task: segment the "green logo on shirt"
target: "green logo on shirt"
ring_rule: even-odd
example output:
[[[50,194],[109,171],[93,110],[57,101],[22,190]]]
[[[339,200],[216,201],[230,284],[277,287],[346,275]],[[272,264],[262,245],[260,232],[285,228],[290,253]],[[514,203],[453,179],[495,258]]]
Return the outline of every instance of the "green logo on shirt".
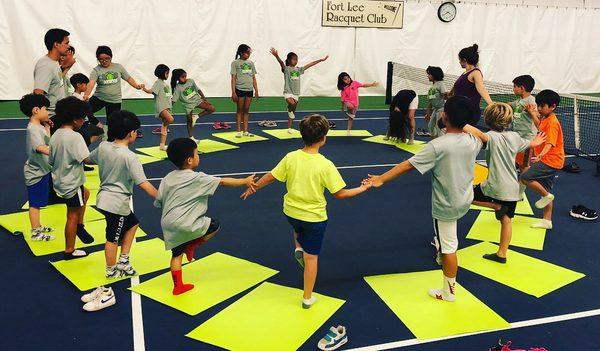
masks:
[[[296,80],[300,79],[300,72],[295,70],[290,72],[290,77],[292,80]]]
[[[118,73],[110,71],[106,73],[101,76],[102,78],[100,82],[98,82],[104,85],[110,84],[114,84],[118,82],[118,77],[119,77]]]
[[[241,70],[243,74],[250,74],[252,72],[251,65],[247,63],[243,63],[241,67]]]

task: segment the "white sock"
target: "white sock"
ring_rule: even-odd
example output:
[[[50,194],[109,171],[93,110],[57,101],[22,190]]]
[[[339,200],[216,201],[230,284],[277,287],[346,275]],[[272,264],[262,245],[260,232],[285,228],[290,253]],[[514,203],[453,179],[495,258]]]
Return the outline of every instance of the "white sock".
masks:
[[[295,119],[295,115],[294,112],[288,111],[288,115],[289,119],[293,119],[291,120]]]
[[[446,277],[444,274],[443,291],[443,295],[446,296],[455,296],[455,288],[456,280],[455,276],[454,278]]]

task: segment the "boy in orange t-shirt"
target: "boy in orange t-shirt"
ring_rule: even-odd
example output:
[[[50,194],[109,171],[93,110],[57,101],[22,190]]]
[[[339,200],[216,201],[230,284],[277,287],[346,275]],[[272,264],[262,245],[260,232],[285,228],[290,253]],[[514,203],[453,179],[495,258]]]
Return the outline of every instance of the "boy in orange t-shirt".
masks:
[[[536,115],[540,120],[538,127],[539,131],[545,133],[546,137],[545,143],[535,148],[535,155],[531,160],[531,167],[524,172],[521,176],[521,182],[529,188],[541,195],[541,197],[535,204],[536,208],[543,209],[543,218],[540,222],[532,224],[532,227],[537,228],[552,229],[552,214],[554,195],[549,192],[552,188],[555,177],[559,170],[563,168],[565,158],[562,129],[559,121],[554,112],[560,102],[560,96],[555,92],[551,90],[542,90],[536,97],[537,111],[535,105],[527,105],[527,111],[532,115]]]

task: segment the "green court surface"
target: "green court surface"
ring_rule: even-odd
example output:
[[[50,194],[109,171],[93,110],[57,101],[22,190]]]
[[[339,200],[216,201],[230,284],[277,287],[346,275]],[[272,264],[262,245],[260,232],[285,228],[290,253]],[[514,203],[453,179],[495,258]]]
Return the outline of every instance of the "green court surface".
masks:
[[[314,294],[318,300],[310,310],[301,308],[302,290],[269,283],[264,283],[238,300],[198,327],[187,334],[188,337],[230,350],[242,351],[265,350],[290,351],[295,350],[303,344],[305,340],[319,328],[346,302],[339,299],[318,294]],[[235,331],[234,337],[229,333],[223,333],[224,330]]]
[[[173,295],[171,289],[172,279],[170,271],[130,288],[135,292],[190,315],[195,315],[244,291],[278,273],[277,271],[252,262],[221,253],[215,253],[187,264],[182,267],[184,282],[194,284],[194,289],[182,295]]]

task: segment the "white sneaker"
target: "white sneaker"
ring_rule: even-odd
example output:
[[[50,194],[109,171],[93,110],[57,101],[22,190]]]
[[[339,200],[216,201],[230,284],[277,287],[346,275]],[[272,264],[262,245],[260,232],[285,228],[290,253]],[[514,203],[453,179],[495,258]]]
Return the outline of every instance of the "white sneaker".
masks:
[[[92,312],[100,310],[113,305],[116,303],[116,298],[111,287],[106,294],[101,294],[95,299],[85,304],[83,307],[84,311]]]
[[[193,128],[195,126],[196,122],[199,118],[200,117],[196,114],[193,114],[192,117],[192,124],[191,124]]]
[[[247,132],[246,132],[242,135],[245,137],[254,137],[254,134]]]
[[[237,138],[241,138],[242,137],[242,133],[241,132],[237,132],[235,136]]]
[[[347,131],[347,136],[351,136],[352,134],[350,130]]]
[[[327,333],[319,342],[317,346],[321,350],[335,350],[347,343],[348,339],[346,329],[344,326],[340,326],[334,327],[332,326]]]
[[[383,137],[383,140],[386,141],[390,140],[390,137],[387,135]]]
[[[303,309],[309,309],[312,305],[316,303],[316,298],[314,295],[310,297],[312,298],[307,299],[303,299],[302,306]]]
[[[168,147],[167,145],[160,145],[159,148],[159,150],[164,151],[166,152]]]
[[[551,230],[553,226],[551,221],[544,219],[543,219],[540,221],[532,224],[531,227],[532,228],[544,229]]]
[[[54,240],[55,237],[51,235],[46,234],[41,227],[35,229],[31,229],[30,233],[32,242],[33,241],[49,241]]]
[[[192,136],[190,137],[189,138],[196,143],[200,142],[193,136]]]
[[[81,297],[81,301],[85,303],[91,302],[99,296],[103,294],[107,294],[112,293],[112,288],[108,288],[104,286],[100,286],[91,292],[86,294]]]
[[[442,290],[443,289],[431,289],[428,291],[428,295],[436,299],[445,301],[450,302],[454,302],[456,299],[455,294],[450,294],[446,295]]]
[[[411,139],[407,142],[407,145],[414,145],[414,141],[415,140]]]
[[[535,204],[535,207],[539,209],[543,209],[545,207],[553,201],[555,197],[553,194],[549,193],[545,196],[540,198]]]
[[[293,134],[293,130],[290,128],[288,128],[287,131],[288,134]]]

